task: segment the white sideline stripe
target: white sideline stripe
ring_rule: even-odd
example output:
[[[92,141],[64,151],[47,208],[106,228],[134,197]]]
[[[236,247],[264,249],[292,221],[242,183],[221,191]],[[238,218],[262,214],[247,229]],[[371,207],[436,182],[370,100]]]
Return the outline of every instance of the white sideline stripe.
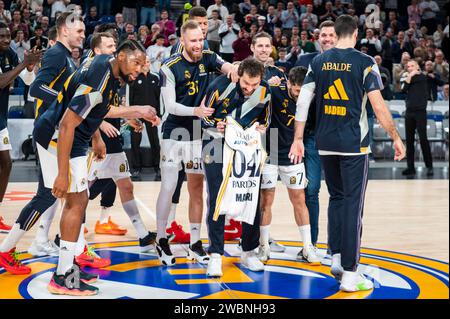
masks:
[[[135,195],[135,200],[144,210],[155,222],[156,220],[156,214],[147,206],[137,197]]]

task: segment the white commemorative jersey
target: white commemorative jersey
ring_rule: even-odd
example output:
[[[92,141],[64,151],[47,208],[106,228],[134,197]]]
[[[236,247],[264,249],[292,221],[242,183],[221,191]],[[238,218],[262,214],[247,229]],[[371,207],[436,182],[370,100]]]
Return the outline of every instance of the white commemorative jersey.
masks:
[[[227,126],[225,132],[225,140],[223,154],[223,166],[222,173],[224,178],[220,188],[215,210],[214,220],[218,219],[219,215],[226,215],[230,218],[253,225],[257,209],[262,169],[266,159],[267,155],[262,145],[261,139],[261,135],[256,129],[256,124],[245,130],[234,120],[230,117],[227,117]]]

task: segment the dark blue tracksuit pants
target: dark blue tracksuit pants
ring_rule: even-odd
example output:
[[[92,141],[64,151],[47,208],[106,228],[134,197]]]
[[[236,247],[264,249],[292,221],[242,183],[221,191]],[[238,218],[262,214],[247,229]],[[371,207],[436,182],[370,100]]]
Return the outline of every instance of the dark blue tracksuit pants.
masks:
[[[324,169],[327,187],[330,195],[328,211],[328,245],[332,255],[340,253],[342,267],[347,271],[356,271],[359,261],[362,230],[362,221],[365,195],[368,179],[368,170],[369,164],[368,155],[348,156],[326,155],[321,157],[321,161]]]
[[[208,194],[208,210],[207,221],[209,242],[210,244],[208,251],[212,253],[224,254],[224,235],[225,215],[220,215],[217,221],[213,220],[214,213],[216,205],[216,201],[223,178],[222,172],[223,164],[214,162],[212,163],[204,163],[205,177],[207,182]],[[258,197],[257,211],[253,225],[242,223],[242,251],[247,252],[255,249],[259,246],[260,228],[260,207],[259,202],[260,198]],[[211,147],[209,154],[214,159],[214,150],[223,149],[223,139],[209,139],[207,140],[203,140],[203,150],[210,143],[216,143],[215,147]]]

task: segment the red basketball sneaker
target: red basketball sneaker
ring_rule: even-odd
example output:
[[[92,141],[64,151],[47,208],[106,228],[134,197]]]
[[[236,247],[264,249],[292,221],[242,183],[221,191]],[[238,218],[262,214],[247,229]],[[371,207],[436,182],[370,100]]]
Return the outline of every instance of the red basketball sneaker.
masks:
[[[177,224],[177,222],[173,221],[170,228],[166,229],[166,232],[169,236],[171,244],[172,243],[190,243],[190,233],[186,233],[183,229],[181,225]]]
[[[89,246],[85,246],[84,251],[83,253],[75,257],[76,263],[81,267],[102,268],[109,266],[111,264],[111,260],[107,258],[102,258],[94,252],[93,248]]]
[[[232,219],[230,219],[230,225],[226,225],[224,231],[224,240],[228,240],[226,241],[238,239],[242,236],[242,223],[234,220]]]
[[[6,232],[10,231],[12,227],[8,225],[3,222],[3,219],[0,215],[0,231],[2,231]]]
[[[15,275],[25,275],[30,273],[31,272],[31,268],[22,264],[19,260],[18,257],[19,253],[17,253],[15,247],[8,252],[0,252],[0,267],[2,267],[9,273]]]

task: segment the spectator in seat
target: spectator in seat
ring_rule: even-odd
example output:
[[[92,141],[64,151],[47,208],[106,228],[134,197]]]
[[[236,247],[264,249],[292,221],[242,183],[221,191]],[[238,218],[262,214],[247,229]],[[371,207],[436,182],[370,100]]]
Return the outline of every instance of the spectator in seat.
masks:
[[[171,20],[169,20],[169,12],[166,10],[162,10],[161,13],[161,20],[156,23],[160,26],[160,33],[164,35],[166,39],[170,35],[175,33],[176,32],[176,28],[175,23]]]
[[[252,39],[250,35],[249,31],[244,28],[242,28],[239,32],[238,39],[233,42],[232,47],[234,51],[234,53],[233,62],[245,60],[247,57],[252,56],[251,45]]]
[[[370,28],[369,28],[367,29],[366,30],[366,37],[360,40],[360,44],[359,42],[360,47],[364,46],[367,47],[367,54],[373,57],[378,54],[382,51],[381,41],[379,40],[377,35],[375,35],[374,30]]]
[[[73,61],[77,67],[77,69],[80,65],[82,55],[81,50],[81,48],[74,48],[71,53],[71,57]]]
[[[120,42],[126,39],[128,39],[130,34],[135,35],[135,26],[133,24],[129,23],[127,23],[125,28],[125,32],[121,35],[120,40]]]
[[[280,27],[275,27],[274,30],[273,40],[273,44],[275,47],[279,47],[281,44],[282,35],[282,31]]]
[[[275,9],[275,6],[271,5],[268,8],[268,12],[266,16],[267,22],[267,23],[273,32],[276,30],[274,29],[281,27],[281,24],[280,17]]]
[[[239,25],[235,23],[232,15],[229,15],[226,20],[226,22],[221,25],[219,29],[219,35],[221,39],[220,50],[220,54],[225,61],[232,63],[234,56],[234,52],[232,47],[233,43],[237,40],[240,29]]]
[[[421,13],[421,24],[422,26],[426,26],[429,31],[432,35],[436,30],[437,23],[436,22],[437,18],[437,14],[441,11],[438,5],[435,1],[429,0],[423,0],[419,5],[419,6]]]
[[[164,35],[160,34],[159,33],[156,37],[156,43],[153,45],[149,46],[147,50],[146,51],[147,55],[150,59],[151,67],[150,71],[159,74],[162,62],[170,56],[170,51],[167,50],[167,47],[164,46],[165,40],[165,39]]]
[[[338,16],[334,13],[333,8],[332,2],[330,1],[329,1],[325,3],[325,7],[324,12],[319,18],[319,23],[321,23],[324,21],[328,20],[332,20],[332,21],[336,20]]]
[[[94,33],[94,30],[97,25],[100,24],[99,17],[97,11],[97,7],[93,6],[89,9],[89,14],[84,20],[86,27],[86,35],[89,35]]]
[[[219,12],[219,18],[224,22],[229,14],[229,11],[227,7],[226,6],[222,4],[222,0],[214,0],[215,4],[211,5],[207,8],[207,13],[208,19],[212,18],[212,14],[213,10],[215,10]]]
[[[314,43],[309,40],[309,36],[307,31],[302,31],[301,34],[300,39],[300,43],[299,43],[303,54],[304,53],[311,53],[316,52],[316,48],[314,44]]]
[[[438,93],[438,101],[449,101],[449,84],[445,84],[442,91]]]
[[[138,42],[140,42],[147,50],[147,47],[145,47],[146,42],[148,35],[149,37],[150,32],[149,28],[145,25],[141,25],[138,30],[137,38]]]
[[[5,5],[4,1],[0,0],[0,23],[3,23],[8,25],[11,21],[12,18],[11,13],[9,10],[5,9]]]
[[[30,44],[29,42],[25,40],[24,33],[22,30],[17,30],[12,33],[13,40],[11,42],[11,47],[17,54],[19,61],[23,61],[24,59],[24,52],[30,50]]]
[[[318,23],[318,17],[313,12],[313,8],[314,8],[312,4],[307,4],[306,7],[306,12],[300,15],[300,19],[302,22],[306,19],[308,22],[308,30],[312,30],[315,29]]]
[[[35,36],[30,39],[30,46],[31,48],[35,48],[35,47],[40,50],[45,49],[47,48],[48,44],[48,38],[44,36],[43,35],[43,31],[42,26],[38,25],[37,25],[35,29]]]
[[[404,52],[402,55],[400,63],[397,63],[393,65],[393,75],[394,95],[395,99],[396,99],[400,100],[405,98],[405,95],[402,90],[400,81],[403,76],[407,71],[406,67],[408,62],[412,59],[408,52]]]
[[[288,74],[293,65],[286,57],[287,57],[287,52],[286,48],[280,48],[278,51],[278,59],[275,63],[275,66],[282,70],[286,74]]]
[[[418,0],[411,0],[411,6],[410,4],[407,8],[408,16],[408,21],[415,21],[417,25],[420,25],[421,21],[421,13],[420,9],[418,5]]]
[[[261,15],[257,18],[258,24],[258,28],[257,33],[264,32],[265,32],[271,35],[272,37],[273,33],[272,30],[271,30],[266,21],[266,17]]]
[[[444,80],[447,84],[449,81],[449,64],[448,62],[444,60],[444,54],[442,50],[436,50],[434,62],[434,69],[435,73],[439,75],[443,81]]]
[[[299,20],[299,16],[296,10],[293,2],[288,2],[287,5],[287,10],[284,10],[281,15],[282,28],[285,30],[291,30],[294,26],[298,25]]]
[[[223,21],[219,19],[219,11],[217,10],[213,10],[211,16],[211,17],[208,21],[208,31],[207,38],[209,47],[211,51],[218,53],[220,52],[220,42],[219,29]]]
[[[395,41],[393,33],[393,30],[389,28],[390,29],[387,29],[384,37],[383,37],[381,41],[382,47],[382,53],[381,53],[383,60],[383,66],[385,66],[389,71],[391,75],[392,70],[393,58],[392,48]]]
[[[286,57],[287,60],[293,64],[295,64],[298,59],[299,55],[303,53],[301,48],[299,44],[298,38],[294,37],[291,40],[291,45],[289,49],[288,50],[289,53],[288,54]]]
[[[437,100],[438,96],[438,87],[444,86],[445,82],[439,75],[434,72],[434,63],[430,60],[429,60],[425,62],[425,73],[427,77],[428,89],[428,100],[433,101],[433,102]]]
[[[374,58],[379,68],[380,74],[382,80],[383,86],[384,87],[381,93],[384,99],[389,101],[393,99],[393,95],[390,85],[391,87],[391,75],[389,70],[382,65],[383,60],[381,56],[377,54]]]
[[[333,7],[333,12],[336,16],[340,17],[339,16],[347,13],[347,10],[341,0],[335,0],[334,9]]]
[[[115,22],[118,28],[119,32],[119,36],[125,33],[126,24],[122,13],[117,13],[115,16]]]
[[[13,33],[19,30],[23,31],[25,41],[29,40],[29,26],[24,23],[20,20],[22,19],[21,12],[17,10],[14,10],[12,20],[8,26],[12,34]]]

